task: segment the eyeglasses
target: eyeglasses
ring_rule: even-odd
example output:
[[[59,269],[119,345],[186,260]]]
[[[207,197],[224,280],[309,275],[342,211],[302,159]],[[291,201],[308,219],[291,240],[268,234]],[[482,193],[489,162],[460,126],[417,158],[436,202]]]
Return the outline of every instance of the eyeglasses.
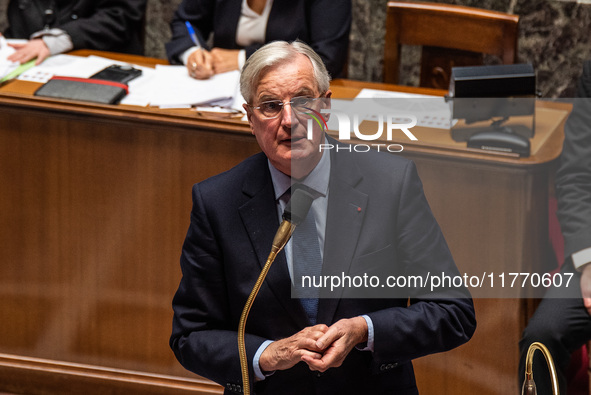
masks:
[[[254,110],[258,110],[263,116],[270,119],[278,117],[286,104],[290,104],[293,111],[299,114],[309,111],[310,107],[317,101],[322,98],[314,98],[301,96],[292,98],[291,101],[285,102],[278,100],[273,100],[265,101],[259,104],[259,106],[251,106]]]

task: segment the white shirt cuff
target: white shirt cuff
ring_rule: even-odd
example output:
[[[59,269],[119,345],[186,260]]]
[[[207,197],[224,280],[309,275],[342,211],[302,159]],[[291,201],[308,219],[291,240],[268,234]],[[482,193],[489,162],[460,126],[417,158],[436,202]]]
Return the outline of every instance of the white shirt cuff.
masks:
[[[574,264],[575,269],[579,270],[585,265],[589,263],[591,263],[591,247],[590,247],[588,248],[587,248],[572,254],[573,266]]]
[[[263,380],[267,377],[273,374],[275,372],[272,372],[266,375],[264,374],[263,373],[259,365],[260,356],[261,356],[264,351],[273,341],[271,340],[265,340],[267,341],[263,342],[257,351],[254,357],[253,362],[253,368],[255,376],[258,380]]]
[[[357,348],[361,351],[369,351],[373,352],[374,350],[374,330],[373,323],[370,317],[366,315],[362,315],[361,317],[364,318],[367,324],[368,328],[368,338],[367,345],[363,348]]]
[[[243,49],[239,51],[238,56],[238,69],[241,71],[246,61],[246,51]]]
[[[70,51],[74,48],[71,38],[64,30],[56,28],[51,29],[39,31],[31,35],[31,39],[41,38],[49,50],[51,55],[54,55]]]
[[[199,46],[195,46],[193,47],[192,47],[183,52],[179,57],[179,58],[185,66],[186,64],[187,66],[189,56],[195,51],[201,49],[201,47]]]

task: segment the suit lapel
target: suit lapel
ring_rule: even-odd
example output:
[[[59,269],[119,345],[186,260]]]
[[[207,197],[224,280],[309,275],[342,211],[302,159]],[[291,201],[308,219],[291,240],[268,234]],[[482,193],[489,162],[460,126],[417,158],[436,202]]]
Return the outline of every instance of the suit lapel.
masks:
[[[322,275],[336,276],[340,277],[343,273],[348,275],[359,237],[369,197],[356,189],[363,176],[353,160],[353,154],[345,152],[332,154],[331,161],[331,176],[329,184],[329,197],[325,237],[324,256]],[[319,305],[318,322],[332,324],[342,290],[328,298],[321,299]]]
[[[257,176],[245,180],[243,186],[243,192],[249,199],[239,208],[239,212],[259,262],[259,271],[263,268],[267,260],[275,233],[279,225],[273,186],[268,168],[266,159],[263,160],[264,168],[259,168],[250,173]],[[297,326],[301,328],[308,325],[306,315],[299,301],[291,298],[291,281],[284,252],[282,251],[277,256],[268,273],[264,282],[271,290],[279,302],[292,318]]]

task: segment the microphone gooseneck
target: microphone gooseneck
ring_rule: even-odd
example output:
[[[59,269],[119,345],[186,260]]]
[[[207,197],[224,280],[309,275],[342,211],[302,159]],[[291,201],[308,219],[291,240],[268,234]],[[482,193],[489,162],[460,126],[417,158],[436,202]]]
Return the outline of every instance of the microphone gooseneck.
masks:
[[[295,185],[292,189],[293,191],[291,198],[286,206],[282,216],[283,220],[273,240],[271,254],[277,254],[285,246],[292,234],[296,226],[300,224],[306,217],[313,201],[314,197],[302,186]]]
[[[263,268],[249,296],[243,309],[239,324],[238,333],[238,344],[243,383],[243,391],[245,395],[250,395],[250,389],[247,359],[244,339],[246,322],[249,312],[267,274],[278,253],[282,250],[289,240],[296,226],[300,224],[306,217],[313,201],[314,197],[306,190],[304,186],[294,185],[292,188],[292,195],[282,215],[283,220],[278,229],[273,240],[271,251]]]
[[[533,356],[536,350],[541,351],[546,360],[550,374],[553,395],[559,395],[559,391],[558,380],[554,361],[550,352],[546,346],[539,342],[534,342],[529,346],[526,357],[525,379],[522,388],[522,395],[537,395],[537,391],[535,383],[533,379]]]

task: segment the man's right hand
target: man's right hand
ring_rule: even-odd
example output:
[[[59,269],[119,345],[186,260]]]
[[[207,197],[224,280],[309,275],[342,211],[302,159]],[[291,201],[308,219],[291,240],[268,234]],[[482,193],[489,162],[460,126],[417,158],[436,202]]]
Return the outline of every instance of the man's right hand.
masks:
[[[197,79],[207,79],[213,76],[214,74],[212,57],[210,52],[204,49],[198,49],[190,54],[187,60],[187,64],[186,65],[190,76]]]
[[[303,356],[319,360],[322,356],[321,351],[316,345],[316,341],[325,334],[329,327],[323,324],[305,328],[292,336],[287,338],[275,341],[269,345],[261,355],[259,361],[260,369],[266,372],[289,369],[301,361]]]

